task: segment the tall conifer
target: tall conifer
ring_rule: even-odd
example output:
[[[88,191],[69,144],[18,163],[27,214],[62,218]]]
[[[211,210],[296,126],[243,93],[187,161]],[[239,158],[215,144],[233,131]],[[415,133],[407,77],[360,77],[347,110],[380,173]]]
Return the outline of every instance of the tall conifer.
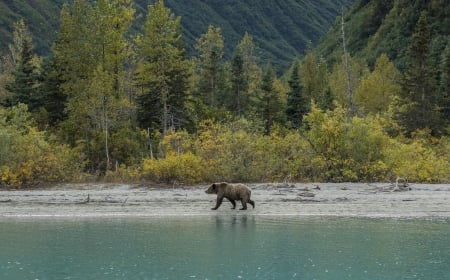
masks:
[[[7,89],[11,94],[7,104],[12,105],[16,105],[19,103],[27,104],[30,111],[35,111],[39,108],[38,83],[38,71],[34,61],[33,45],[31,36],[23,20],[21,20],[15,24],[14,36],[16,37],[20,36],[20,38],[14,38],[15,44],[18,44],[12,49],[16,49],[18,53],[14,54],[16,62],[16,68],[13,74],[13,82],[7,86]]]
[[[288,82],[289,86],[289,91],[287,95],[287,107],[286,112],[287,118],[290,123],[291,127],[296,129],[300,127],[302,123],[303,116],[309,111],[309,103],[303,94],[302,87],[299,74],[299,70],[300,66],[298,61],[296,61],[293,66],[291,75]]]
[[[261,88],[261,92],[259,98],[259,102],[258,106],[265,129],[265,134],[268,135],[271,133],[271,129],[274,124],[281,121],[281,114],[283,113],[282,104],[280,99],[279,94],[274,85],[275,79],[275,74],[273,69],[269,64],[265,69],[262,79]]]
[[[441,67],[440,90],[439,89],[440,95],[440,110],[441,116],[444,126],[450,126],[450,42],[444,51],[443,56]],[[450,131],[447,132],[450,133]]]
[[[169,8],[165,7],[163,0],[158,0],[155,4],[149,6],[147,19],[145,26],[144,34],[139,44],[141,60],[138,65],[137,78],[137,82],[141,91],[138,96],[137,100],[138,104],[138,118],[141,126],[145,128],[160,129],[164,136],[170,127],[182,127],[188,120],[188,116],[186,107],[188,68],[182,41],[180,18],[175,16]]]
[[[220,28],[210,25],[207,32],[198,39],[195,47],[198,51],[200,55],[200,63],[199,67],[200,69],[199,92],[200,96],[204,103],[213,108],[222,106],[221,105],[218,98],[223,88],[223,67],[224,43],[221,30]]]
[[[409,49],[407,62],[407,66],[402,83],[402,88],[400,92],[400,101],[397,118],[404,129],[406,134],[409,135],[416,129],[431,129],[434,134],[438,133],[438,129],[437,125],[438,117],[436,86],[434,71],[430,57],[430,35],[427,20],[426,12],[422,12],[415,29]]]
[[[237,116],[241,117],[245,112],[249,104],[248,96],[247,92],[248,88],[248,79],[247,74],[244,67],[244,61],[241,54],[238,50],[237,53],[233,57],[231,64],[231,72],[232,94],[233,94],[229,103],[230,104],[229,109]]]

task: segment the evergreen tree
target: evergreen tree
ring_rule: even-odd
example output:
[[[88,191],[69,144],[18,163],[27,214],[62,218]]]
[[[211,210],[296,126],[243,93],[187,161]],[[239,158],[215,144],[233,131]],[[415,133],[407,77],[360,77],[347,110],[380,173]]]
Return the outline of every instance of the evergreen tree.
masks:
[[[256,104],[258,104],[258,96],[260,92],[260,88],[262,77],[262,70],[258,64],[257,49],[253,40],[252,36],[246,32],[236,48],[236,52],[237,52],[241,55],[243,63],[243,71],[245,80],[244,84],[246,88],[246,93],[244,114],[249,117],[255,114],[258,110]]]
[[[84,91],[87,84],[86,80],[95,70],[98,64],[99,53],[93,44],[95,35],[93,28],[95,25],[94,9],[87,0],[74,0],[73,5],[65,4],[62,9],[60,16],[60,29],[53,49],[56,61],[61,72],[64,83],[62,87],[69,99],[74,96]]]
[[[255,44],[251,35],[246,32],[242,39],[237,46],[237,52],[239,52],[242,57],[243,63],[244,72],[247,79],[248,89],[251,95],[256,92],[261,80],[262,71],[258,64],[258,58],[256,54],[256,48]]]
[[[217,108],[221,106],[219,96],[224,87],[223,74],[223,62],[222,62],[224,51],[224,43],[221,30],[220,28],[210,25],[206,34],[204,34],[198,39],[195,47],[198,51],[200,55],[200,62],[199,69],[200,73],[199,88],[199,94],[204,103],[209,105],[212,108]]]
[[[427,17],[426,12],[422,12],[415,29],[409,49],[407,61],[407,66],[402,83],[402,87],[400,92],[399,107],[397,114],[397,119],[404,129],[406,134],[409,135],[417,129],[422,129],[427,128],[432,130],[433,134],[437,134],[439,130],[438,125],[438,113],[435,76],[429,54],[430,46],[430,35],[427,22]]]
[[[450,124],[450,42],[444,51],[443,56],[441,67],[440,88],[440,112],[442,120],[444,125],[448,127]]]
[[[332,106],[333,99],[331,94],[332,93],[326,90],[330,90],[329,85],[326,61],[323,59],[318,60],[312,52],[308,52],[300,66],[300,73],[303,95],[307,101],[312,100],[318,104],[320,108],[324,109],[325,107]]]
[[[48,121],[51,126],[55,126],[56,125],[67,118],[67,113],[66,115],[65,109],[67,98],[66,94],[62,91],[61,86],[64,82],[61,76],[62,72],[61,70],[57,68],[58,66],[54,58],[51,57],[44,61],[41,74],[40,81],[41,79],[40,94],[41,102],[42,106],[46,111],[48,115]]]
[[[31,112],[36,111],[40,106],[39,102],[38,87],[39,82],[38,80],[39,76],[37,67],[35,63],[34,58],[32,38],[23,20],[20,20],[15,26],[14,36],[19,38],[13,38],[18,45],[11,49],[17,50],[17,54],[14,54],[16,63],[16,68],[13,74],[13,82],[7,86],[7,89],[11,94],[7,103],[12,106],[22,103],[26,104]]]
[[[274,86],[275,74],[273,69],[269,64],[265,69],[262,79],[261,88],[261,92],[259,98],[259,102],[258,106],[264,126],[265,130],[265,134],[268,135],[271,133],[271,127],[276,123],[282,122],[281,112],[282,114],[282,104],[278,93]]]
[[[94,3],[86,0],[74,0],[73,5],[65,5],[61,12],[61,28],[54,49],[56,64],[54,68],[60,73],[51,74],[62,81],[61,89],[67,98],[66,108],[67,118],[61,126],[63,135],[71,145],[80,145],[87,156],[90,168],[94,171],[104,172],[111,167],[112,162],[120,163],[128,160],[124,158],[111,158],[110,149],[121,149],[110,140],[110,135],[129,124],[131,106],[130,101],[124,90],[125,65],[131,56],[129,40],[126,36],[131,25],[134,13],[131,0],[100,0]],[[124,142],[117,138],[117,143]]]
[[[288,82],[289,86],[289,91],[287,95],[287,105],[286,112],[287,118],[292,128],[296,129],[301,127],[303,117],[309,110],[309,102],[303,94],[302,87],[299,74],[299,61],[295,61],[293,66],[291,75]]]
[[[182,45],[182,40],[180,22],[180,18],[175,16],[170,9],[165,7],[163,0],[158,0],[155,4],[149,6],[148,15],[143,36],[139,44],[140,52],[142,59],[139,63],[137,73],[137,82],[141,90],[137,98],[138,108],[138,119],[142,128],[160,129],[164,136],[170,127],[182,127],[188,120],[188,116],[186,107],[187,91],[188,66],[185,57],[185,51]]]
[[[229,110],[235,113],[236,116],[241,117],[246,111],[249,102],[247,93],[248,85],[248,79],[244,67],[244,62],[242,56],[238,50],[232,59],[231,70],[232,96],[229,103]]]
[[[326,110],[333,110],[335,109],[334,102],[334,97],[331,88],[328,86],[323,93],[322,97],[317,101],[317,104],[318,108],[325,111]]]

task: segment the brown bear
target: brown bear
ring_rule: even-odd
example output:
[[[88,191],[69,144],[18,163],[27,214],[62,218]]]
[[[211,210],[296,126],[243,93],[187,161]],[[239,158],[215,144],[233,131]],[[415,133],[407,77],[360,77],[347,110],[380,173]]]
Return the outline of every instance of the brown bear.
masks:
[[[246,185],[242,184],[234,184],[223,182],[221,183],[213,183],[205,192],[208,194],[217,194],[217,198],[216,205],[212,210],[217,210],[220,206],[224,198],[226,198],[232,203],[233,207],[234,210],[236,206],[236,200],[240,200],[242,204],[242,208],[240,210],[247,210],[247,203],[250,203],[255,209],[255,202],[250,199],[251,194],[251,190]]]

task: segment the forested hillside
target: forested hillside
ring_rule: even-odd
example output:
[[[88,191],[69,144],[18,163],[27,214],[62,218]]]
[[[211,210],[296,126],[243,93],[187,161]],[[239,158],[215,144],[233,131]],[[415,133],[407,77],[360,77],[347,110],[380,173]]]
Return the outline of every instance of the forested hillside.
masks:
[[[415,0],[400,0],[368,1],[358,0],[348,13],[346,13],[344,18],[348,52],[355,57],[366,59],[370,66],[374,65],[376,59],[384,52],[401,70],[405,69],[407,62],[407,53],[408,47],[411,42],[415,27],[422,11],[426,11],[430,34],[430,46],[431,56],[437,64],[440,59],[443,51],[448,43],[450,32],[450,1],[444,0],[433,0],[429,1]],[[339,19],[337,23],[321,41],[315,52],[335,61],[341,55],[342,49],[341,23]]]
[[[450,40],[444,17],[449,4],[443,1],[412,1],[410,6],[403,0],[370,1],[359,0],[328,35],[318,49],[309,49],[302,58],[290,60],[290,68],[279,74],[273,64],[260,56],[255,37],[250,33],[242,34],[227,57],[225,49],[227,39],[221,27],[209,23],[193,42],[194,52],[188,52],[183,33],[183,19],[161,0],[149,6],[140,31],[132,32],[139,14],[132,0],[76,0],[62,8],[59,27],[51,53],[44,57],[37,55],[29,28],[24,21],[16,21],[9,50],[1,57],[0,78],[0,187],[26,187],[45,182],[100,180],[121,182],[144,181],[187,184],[211,181],[269,182],[314,181],[340,182],[351,181],[393,181],[400,177],[413,182],[450,182]],[[403,13],[415,15],[406,21],[396,21]],[[396,48],[384,44],[394,44],[397,33],[402,43]],[[441,10],[431,9],[440,3]],[[391,36],[389,43],[381,39]],[[267,9],[278,10],[268,4]]]
[[[348,8],[355,0],[341,0],[337,1],[323,0],[312,1],[308,0],[253,0],[249,1],[235,0],[222,1],[212,0],[203,1],[199,0],[181,1],[167,0],[166,5],[172,9],[176,15],[181,16],[182,20],[183,37],[188,51],[193,54],[195,41],[201,34],[205,33],[210,24],[221,28],[225,39],[225,54],[228,58],[233,51],[233,47],[237,44],[246,31],[252,35],[259,50],[259,56],[266,61],[270,61],[277,67],[286,68],[293,57],[302,55],[309,42],[315,44],[319,39],[330,27],[342,7]],[[16,1],[0,1],[0,53],[4,52],[12,38],[13,24],[23,17],[32,34],[37,53],[41,55],[47,54],[58,30],[60,10],[64,2],[70,3],[74,0],[49,0],[35,1],[18,0]],[[155,1],[141,0],[135,0],[136,17],[132,29],[133,33],[141,32],[146,17],[148,4],[152,4]]]
[[[62,4],[68,1],[64,0],[43,0],[35,1],[19,0],[17,1],[0,1],[0,54],[4,54],[9,44],[12,40],[12,34],[14,27],[14,23],[18,22],[20,19],[24,19],[28,26],[32,34],[37,53],[41,55],[48,54],[51,44],[55,38],[55,34],[59,26],[59,15]]]

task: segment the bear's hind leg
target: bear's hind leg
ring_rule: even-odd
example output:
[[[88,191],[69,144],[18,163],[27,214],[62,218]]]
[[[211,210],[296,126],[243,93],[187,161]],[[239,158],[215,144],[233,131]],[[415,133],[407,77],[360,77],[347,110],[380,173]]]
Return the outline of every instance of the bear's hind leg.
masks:
[[[246,206],[247,201],[243,199],[241,199],[242,207],[240,210],[247,210],[247,204]]]
[[[248,203],[252,205],[253,208],[255,208],[255,202],[250,199],[249,198]]]

